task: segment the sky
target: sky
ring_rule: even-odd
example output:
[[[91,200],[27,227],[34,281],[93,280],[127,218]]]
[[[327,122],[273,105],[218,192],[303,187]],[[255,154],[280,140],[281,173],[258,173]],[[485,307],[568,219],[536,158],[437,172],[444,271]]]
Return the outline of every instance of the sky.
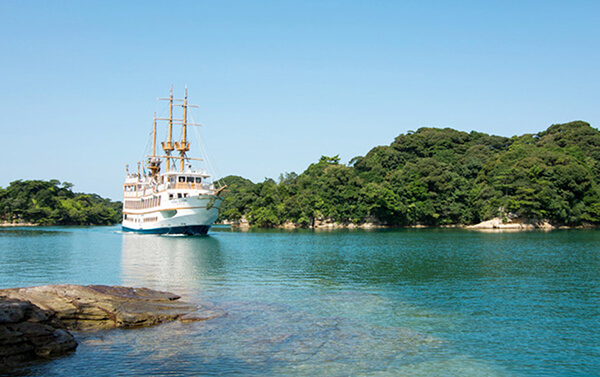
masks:
[[[322,156],[339,155],[343,164],[379,145],[389,145],[396,136],[421,127],[437,127],[507,136],[541,132],[552,124],[584,119],[597,129],[600,124],[600,1],[427,1],[335,1],[331,0],[247,1],[66,1],[0,0],[0,187],[19,179],[53,179],[74,183],[74,191],[93,193],[121,201],[126,163],[133,167],[146,155],[155,110],[164,115],[165,103],[156,100],[167,95],[172,84],[175,97],[181,97],[187,85],[189,102],[200,106],[191,113],[203,142],[217,177],[239,175],[258,183],[286,172],[300,173]],[[198,144],[192,137],[192,150]]]

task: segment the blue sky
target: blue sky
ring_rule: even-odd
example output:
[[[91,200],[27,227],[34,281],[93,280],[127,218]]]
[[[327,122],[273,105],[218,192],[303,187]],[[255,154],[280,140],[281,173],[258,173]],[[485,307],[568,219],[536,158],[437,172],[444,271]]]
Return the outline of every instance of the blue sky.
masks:
[[[165,108],[155,99],[166,96],[172,83],[177,97],[188,85],[190,101],[201,106],[193,118],[204,125],[200,131],[218,175],[241,175],[256,182],[292,171],[299,173],[322,155],[340,155],[344,163],[376,146],[389,144],[397,135],[424,126],[445,127],[508,136],[539,132],[552,124],[584,119],[597,128],[600,123],[600,22],[600,1],[118,1],[4,1],[0,1],[0,158],[0,187],[16,179],[57,179],[74,183],[76,191],[93,192],[120,201],[126,163],[132,166],[144,155],[154,112]]]

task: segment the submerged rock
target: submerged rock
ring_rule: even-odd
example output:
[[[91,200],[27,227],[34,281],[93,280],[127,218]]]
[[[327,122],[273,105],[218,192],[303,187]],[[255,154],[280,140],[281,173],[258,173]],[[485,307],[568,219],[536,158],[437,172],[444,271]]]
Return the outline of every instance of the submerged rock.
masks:
[[[96,285],[86,286],[63,284],[0,290],[0,366],[13,364],[38,357],[52,357],[74,350],[77,345],[73,337],[67,330],[95,330],[121,327],[125,328],[154,325],[175,320],[186,322],[205,320],[225,316],[224,312],[215,308],[202,307],[179,301],[180,296],[167,292],[156,291],[151,289]]]
[[[113,286],[94,285],[86,286],[64,284],[0,290],[0,296],[23,301],[27,301],[39,307],[52,313],[70,329],[81,330],[91,330],[122,327],[128,327],[149,326],[178,319],[189,313],[201,312],[203,308],[198,306],[179,301],[180,296],[167,292],[162,292],[144,288],[136,288]],[[215,309],[211,308],[211,313],[207,318],[215,318]],[[200,320],[207,316],[196,315]]]

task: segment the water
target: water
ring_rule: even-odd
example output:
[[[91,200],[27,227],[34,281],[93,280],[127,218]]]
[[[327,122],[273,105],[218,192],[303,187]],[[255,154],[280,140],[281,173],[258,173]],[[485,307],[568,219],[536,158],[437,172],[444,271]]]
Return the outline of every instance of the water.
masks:
[[[583,230],[513,233],[483,233],[461,230],[439,229],[318,232],[306,231],[273,231],[239,232],[214,227],[209,237],[146,236],[120,233],[117,227],[59,227],[45,228],[0,229],[0,288],[58,283],[142,286],[181,294],[186,301],[212,304],[228,312],[226,317],[192,324],[171,323],[151,328],[76,334],[80,344],[76,353],[47,362],[33,364],[11,373],[32,376],[97,375],[132,375],[371,376],[600,376],[600,232]]]

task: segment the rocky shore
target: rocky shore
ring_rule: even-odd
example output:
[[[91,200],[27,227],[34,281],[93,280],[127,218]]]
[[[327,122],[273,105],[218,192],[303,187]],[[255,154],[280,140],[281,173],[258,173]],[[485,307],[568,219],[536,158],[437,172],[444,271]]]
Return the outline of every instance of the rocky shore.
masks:
[[[331,219],[315,219],[312,225],[308,227],[308,228],[317,230],[322,229],[326,230],[331,229],[365,229],[386,228],[387,226],[381,224],[381,223],[374,220],[358,224],[352,223],[338,223]],[[233,228],[241,230],[247,230],[253,228],[253,227],[249,222],[245,215],[238,220],[233,222],[228,221],[224,221],[222,225],[229,225]],[[307,228],[307,227],[287,220],[286,222],[273,228],[282,229],[287,229],[289,230],[294,229]]]
[[[397,228],[460,228],[483,231],[519,231],[542,230],[592,228],[597,228],[597,226],[592,224],[584,224],[577,226],[565,226],[552,224],[546,220],[539,221],[519,219],[514,217],[498,217],[476,224],[471,225],[459,224],[443,225],[439,226],[433,225],[429,226],[425,225],[398,226],[389,226],[373,220],[368,222],[358,224],[350,223],[338,223],[330,219],[317,219],[309,229],[320,230],[347,229],[374,229]],[[248,230],[252,228],[247,219],[243,217],[238,221],[224,224],[240,230]],[[275,228],[290,230],[304,227],[291,222],[285,222],[284,224]]]
[[[27,227],[38,226],[38,224],[31,223],[27,222],[8,222],[4,221],[6,222],[0,222],[0,228],[5,227],[9,228],[12,227]]]
[[[206,320],[226,315],[216,308],[198,306],[179,301],[180,296],[167,292],[162,292],[144,288],[95,285],[85,286],[64,284],[22,288],[0,289],[0,369],[38,358],[48,358],[74,351],[77,346],[76,340],[68,330],[87,331],[115,328],[127,328],[153,325],[176,320],[186,322]]]
[[[503,219],[499,217],[470,226],[466,226],[467,229],[482,230],[505,230],[512,231],[533,230],[537,229],[546,230],[550,230],[558,228],[546,221],[532,222],[534,221],[522,222]]]
[[[588,223],[584,223],[577,226],[568,226],[552,224],[546,220],[536,221],[527,220],[525,221],[520,221],[517,219],[509,219],[497,217],[496,218],[473,225],[465,226],[466,229],[485,231],[519,231],[542,230],[569,229],[597,229],[596,225]]]

